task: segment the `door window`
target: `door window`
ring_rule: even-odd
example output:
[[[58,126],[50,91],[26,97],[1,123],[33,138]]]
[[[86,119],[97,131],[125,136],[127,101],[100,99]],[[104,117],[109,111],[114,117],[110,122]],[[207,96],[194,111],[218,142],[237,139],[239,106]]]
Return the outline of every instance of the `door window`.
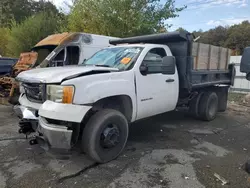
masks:
[[[148,52],[143,61],[141,67],[143,66],[144,67],[147,69],[147,74],[153,74],[162,73],[162,65],[163,57],[167,56],[166,52],[164,48],[153,48]]]

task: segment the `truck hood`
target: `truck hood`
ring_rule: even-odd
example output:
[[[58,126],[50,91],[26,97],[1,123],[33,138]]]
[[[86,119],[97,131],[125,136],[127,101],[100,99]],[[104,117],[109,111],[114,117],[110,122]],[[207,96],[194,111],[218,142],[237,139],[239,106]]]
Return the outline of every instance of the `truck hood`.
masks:
[[[35,83],[60,83],[64,80],[66,80],[74,78],[81,76],[92,74],[111,72],[119,71],[119,69],[106,67],[86,66],[67,66],[63,67],[57,67],[41,68],[37,68],[22,72],[16,77],[17,80],[22,82]]]

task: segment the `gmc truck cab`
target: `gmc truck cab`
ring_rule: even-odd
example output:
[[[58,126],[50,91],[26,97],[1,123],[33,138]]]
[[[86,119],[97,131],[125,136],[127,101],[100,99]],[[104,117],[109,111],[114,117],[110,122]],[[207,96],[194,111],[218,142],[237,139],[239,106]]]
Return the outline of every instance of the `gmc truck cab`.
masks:
[[[191,113],[200,119],[209,121],[214,119],[218,111],[224,111],[226,107],[228,88],[232,84],[233,70],[232,66],[227,70],[218,70],[211,72],[210,70],[193,72],[191,65],[193,61],[190,52],[192,40],[192,34],[175,32],[175,33],[154,35],[115,40],[110,42],[116,46],[105,48],[77,66],[72,66],[34,69],[20,73],[17,78],[21,85],[20,89],[21,95],[19,99],[20,105],[15,107],[16,112],[21,119],[19,132],[27,134],[35,131],[35,139],[30,140],[31,144],[39,144],[47,148],[64,149],[71,149],[79,141],[83,151],[97,162],[104,163],[114,159],[121,153],[126,144],[129,132],[129,124],[137,120],[174,110],[178,106],[185,106],[189,108]],[[178,51],[172,44],[179,44],[182,51]],[[208,74],[210,79],[200,77]]]

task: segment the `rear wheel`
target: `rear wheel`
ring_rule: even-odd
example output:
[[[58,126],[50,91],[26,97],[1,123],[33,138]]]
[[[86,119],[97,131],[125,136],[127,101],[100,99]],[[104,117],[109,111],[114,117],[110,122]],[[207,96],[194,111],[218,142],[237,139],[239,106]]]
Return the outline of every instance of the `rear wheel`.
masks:
[[[218,111],[218,97],[216,93],[214,92],[206,92],[208,93],[204,93],[204,94],[201,98],[199,104],[199,109],[200,117],[202,120],[209,121],[214,120],[216,116]]]
[[[118,111],[111,109],[105,109],[98,112],[92,116],[86,125],[83,131],[82,140],[82,149],[95,161],[99,163],[105,163],[110,161],[116,158],[122,151],[127,141],[128,135],[128,124],[127,120],[123,114]]]
[[[200,116],[199,110],[199,106],[200,100],[202,96],[202,95],[205,93],[201,92],[197,95],[190,101],[189,106],[189,113],[195,118],[199,118]]]

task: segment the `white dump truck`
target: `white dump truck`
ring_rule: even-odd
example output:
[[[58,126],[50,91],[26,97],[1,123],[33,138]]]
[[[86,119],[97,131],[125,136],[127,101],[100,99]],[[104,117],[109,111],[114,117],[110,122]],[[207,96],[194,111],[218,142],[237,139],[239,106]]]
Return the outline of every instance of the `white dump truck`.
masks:
[[[167,33],[112,40],[110,42],[113,46],[101,50],[77,66],[71,66],[36,69],[22,72],[17,78],[21,85],[21,95],[19,99],[20,105],[14,108],[21,119],[19,133],[26,133],[35,132],[35,139],[30,140],[30,144],[39,144],[51,149],[70,149],[79,142],[83,151],[98,163],[104,163],[114,159],[121,153],[127,141],[129,130],[129,124],[135,121],[152,116],[174,110],[179,106],[189,108],[190,112],[197,118],[208,121],[213,120],[218,112],[226,110],[227,104],[228,88],[233,84],[235,73],[234,65],[229,65],[230,50],[224,48],[193,42],[193,35],[186,32]]]

